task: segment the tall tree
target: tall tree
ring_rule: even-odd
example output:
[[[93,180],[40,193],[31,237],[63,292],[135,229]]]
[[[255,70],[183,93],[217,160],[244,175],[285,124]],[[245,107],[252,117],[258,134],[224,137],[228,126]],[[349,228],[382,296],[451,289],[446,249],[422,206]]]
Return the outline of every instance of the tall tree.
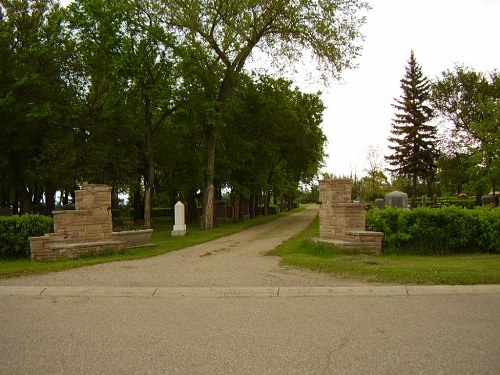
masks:
[[[222,155],[218,159],[218,170],[227,170],[228,182],[237,201],[240,194],[246,196],[264,191],[264,213],[267,213],[271,191],[276,195],[282,193],[291,196],[297,189],[299,182],[309,182],[317,173],[323,160],[326,139],[320,126],[324,107],[319,94],[305,94],[291,87],[291,81],[264,76],[254,82],[248,76],[237,89],[230,102],[225,118],[225,142],[220,146]]]
[[[108,147],[99,148],[108,151],[109,157],[99,158],[106,174],[120,171],[130,180],[136,176],[131,167],[139,168],[143,176],[145,194],[144,201],[144,211],[145,227],[149,228],[151,224],[152,197],[156,168],[156,161],[159,153],[157,140],[160,132],[165,131],[176,108],[176,95],[179,84],[175,69],[176,61],[173,51],[175,44],[172,35],[168,34],[157,17],[156,1],[88,0],[77,0],[71,5],[73,24],[85,61],[87,72],[88,88],[86,98],[89,116],[95,114],[105,121],[104,126],[96,125],[94,120],[90,125],[89,136],[94,138],[94,143],[107,143]],[[133,150],[134,136],[144,141],[141,151],[133,155],[141,159],[127,157],[126,153]],[[109,168],[109,160],[116,161],[116,168]],[[101,136],[109,133],[110,137]],[[124,159],[130,162],[124,163]]]
[[[500,74],[493,72],[488,75],[457,65],[454,70],[443,71],[442,77],[435,82],[432,89],[432,104],[438,114],[444,121],[445,126],[451,124],[444,133],[446,138],[443,151],[449,159],[456,159],[455,164],[468,165],[468,174],[475,177],[475,185],[480,189],[475,193],[482,194],[481,185],[488,184],[495,194],[500,177]],[[455,173],[463,175],[464,170],[455,169]]]
[[[396,174],[410,179],[414,207],[417,191],[417,182],[421,180],[429,185],[435,175],[436,167],[436,160],[438,155],[436,141],[436,127],[429,122],[433,117],[433,111],[429,105],[430,89],[430,83],[423,73],[412,51],[404,76],[401,80],[402,95],[393,106],[397,111],[393,120],[389,147],[394,153],[385,157],[391,166],[390,170]]]
[[[238,79],[254,49],[258,47],[276,59],[285,59],[296,61],[301,57],[304,50],[310,51],[317,59],[320,67],[336,77],[343,68],[351,66],[351,61],[359,52],[359,47],[355,44],[359,36],[359,28],[365,19],[359,16],[358,10],[368,7],[364,2],[353,0],[321,1],[245,0],[239,1],[213,0],[161,0],[165,7],[165,21],[180,32],[190,43],[198,46],[205,51],[214,63],[210,64],[221,66],[217,93],[215,98],[217,102],[216,115],[205,122],[206,176],[203,203],[203,228],[210,229],[215,227],[214,203],[215,193],[214,181],[216,152],[218,139],[221,130],[224,112],[228,101],[238,83]]]
[[[372,202],[377,198],[383,197],[389,184],[387,178],[383,172],[383,157],[380,149],[373,147],[369,147],[366,154],[366,159],[368,163],[368,168],[364,171],[368,174],[360,180],[362,189],[361,194],[364,199]]]
[[[73,144],[75,135],[70,122],[72,107],[76,93],[72,89],[68,72],[72,54],[72,48],[65,25],[64,10],[60,8],[59,2],[52,0],[7,0],[0,3],[0,165],[2,171],[0,177],[4,189],[15,190],[20,200],[20,212],[30,212],[33,204],[39,203],[44,195],[48,206],[53,206],[55,188],[73,176],[75,155]]]

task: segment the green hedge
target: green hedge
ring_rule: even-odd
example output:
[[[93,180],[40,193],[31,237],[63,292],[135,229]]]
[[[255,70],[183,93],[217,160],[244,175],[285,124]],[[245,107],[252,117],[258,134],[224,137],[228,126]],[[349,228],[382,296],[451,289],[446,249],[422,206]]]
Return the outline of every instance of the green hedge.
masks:
[[[0,258],[9,259],[30,258],[30,247],[28,237],[35,236],[39,236],[53,231],[53,219],[49,217],[34,214],[19,216],[0,216]]]
[[[384,232],[383,249],[385,254],[407,254],[430,255],[466,253],[500,253],[500,208],[493,209],[485,207],[478,207],[471,210],[454,207],[446,207],[441,209],[423,208],[418,208],[411,210],[388,208],[382,210],[374,209],[367,213],[367,230]]]
[[[155,217],[173,217],[174,215],[172,208],[153,208],[152,211],[152,216]]]

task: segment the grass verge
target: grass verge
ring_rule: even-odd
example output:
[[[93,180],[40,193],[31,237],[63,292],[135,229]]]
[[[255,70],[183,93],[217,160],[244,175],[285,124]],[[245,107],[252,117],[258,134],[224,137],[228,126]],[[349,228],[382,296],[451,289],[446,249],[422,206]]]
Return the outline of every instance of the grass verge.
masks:
[[[291,211],[285,212],[272,216],[261,216],[254,219],[245,220],[238,223],[226,222],[220,222],[218,228],[213,230],[208,231],[202,230],[198,224],[188,225],[186,236],[180,237],[171,237],[170,232],[174,223],[172,218],[154,218],[153,231],[151,242],[156,246],[142,248],[126,249],[125,252],[118,254],[112,252],[95,255],[86,256],[73,260],[62,259],[51,262],[45,262],[25,260],[0,260],[0,279],[26,275],[41,274],[66,270],[86,266],[115,261],[141,259],[164,254],[173,251],[210,241],[221,237],[233,234],[248,228],[266,223],[280,217],[288,215],[303,209],[301,208]]]
[[[317,217],[314,222],[303,232],[269,253],[269,255],[282,256],[282,265],[308,269],[313,271],[330,273],[342,277],[359,279],[372,282],[385,282],[390,283],[434,285],[438,284],[459,285],[486,284],[500,284],[500,255],[492,254],[457,255],[437,256],[384,255],[378,256],[345,251],[326,244],[315,243],[307,239],[313,237],[319,237],[319,223]]]

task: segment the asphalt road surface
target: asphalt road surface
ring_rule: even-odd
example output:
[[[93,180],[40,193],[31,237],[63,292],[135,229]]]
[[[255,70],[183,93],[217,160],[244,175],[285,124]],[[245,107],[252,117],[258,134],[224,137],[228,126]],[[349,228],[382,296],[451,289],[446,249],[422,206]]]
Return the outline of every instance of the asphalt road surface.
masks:
[[[276,258],[261,256],[264,252],[306,227],[316,210],[308,210],[268,225],[207,244],[148,260],[121,262],[37,277],[0,280],[0,375],[21,374],[399,374],[500,374],[500,286],[445,287],[380,286],[301,271],[281,269]],[[224,272],[227,267],[238,268]]]

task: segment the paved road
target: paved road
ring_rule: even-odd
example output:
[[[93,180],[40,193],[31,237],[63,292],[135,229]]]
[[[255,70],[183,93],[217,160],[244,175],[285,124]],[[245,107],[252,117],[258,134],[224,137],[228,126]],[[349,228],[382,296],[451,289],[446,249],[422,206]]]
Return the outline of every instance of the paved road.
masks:
[[[261,261],[253,261],[267,244],[262,243],[251,251],[236,246],[212,255],[201,256],[206,248],[189,249],[190,258],[199,268],[206,259],[211,259],[213,270],[223,272],[216,260],[226,265],[236,261],[234,251],[244,253],[251,272],[240,263],[240,272],[230,272],[223,277],[211,276],[208,265],[199,277],[195,268],[178,283],[155,268],[156,262],[129,262],[124,270],[136,270],[141,275],[128,282],[119,269],[96,267],[40,277],[0,281],[0,374],[318,374],[500,374],[500,286],[444,287],[379,286],[321,277],[315,280],[316,274],[280,272],[275,258],[261,257]],[[288,235],[308,223],[314,211],[307,211],[294,217],[257,230],[258,236],[277,236],[281,230],[271,228],[289,228]],[[176,257],[155,258],[163,266],[176,261],[168,270],[179,276],[190,271],[179,251]],[[266,268],[273,276],[266,276],[259,266]]]

